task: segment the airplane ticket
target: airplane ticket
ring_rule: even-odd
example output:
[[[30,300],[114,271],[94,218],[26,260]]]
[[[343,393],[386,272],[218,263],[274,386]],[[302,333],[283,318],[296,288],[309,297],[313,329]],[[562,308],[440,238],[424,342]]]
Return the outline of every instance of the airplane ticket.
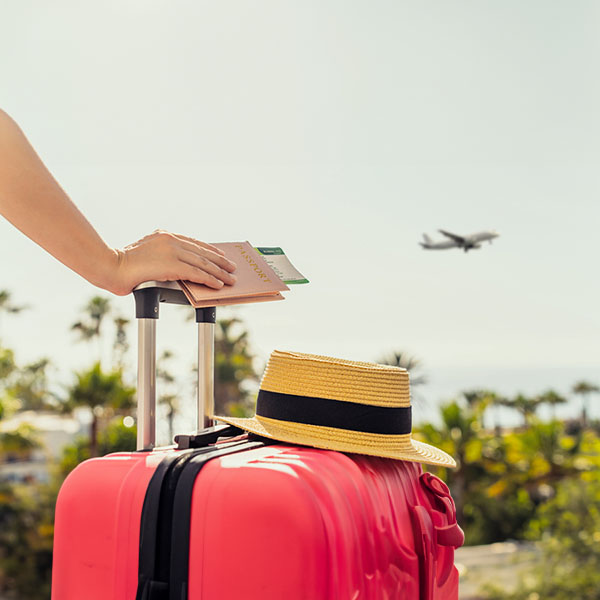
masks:
[[[309,280],[296,269],[280,247],[257,247],[255,248],[267,263],[285,284],[302,284],[309,283]]]

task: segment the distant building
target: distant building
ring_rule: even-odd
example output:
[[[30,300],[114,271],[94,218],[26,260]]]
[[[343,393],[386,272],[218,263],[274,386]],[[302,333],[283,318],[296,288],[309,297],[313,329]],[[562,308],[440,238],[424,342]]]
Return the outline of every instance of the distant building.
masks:
[[[59,415],[55,413],[24,411],[0,422],[0,431],[5,432],[15,431],[21,426],[27,424],[33,427],[41,443],[40,447],[26,454],[8,453],[0,456],[0,481],[19,482],[47,482],[50,477],[50,468],[61,456],[64,446],[73,442],[75,438],[84,433],[84,429],[81,422],[72,416]]]

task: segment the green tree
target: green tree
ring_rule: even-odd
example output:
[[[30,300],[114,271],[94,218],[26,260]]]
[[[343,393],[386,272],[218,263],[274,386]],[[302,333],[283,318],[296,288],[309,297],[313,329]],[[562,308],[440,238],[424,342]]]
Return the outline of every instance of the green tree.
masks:
[[[127,427],[121,417],[115,417],[109,423],[104,431],[99,432],[98,439],[98,453],[103,456],[114,452],[133,452],[136,448],[136,441],[137,431],[135,425],[131,427]],[[92,457],[90,441],[89,437],[80,437],[72,443],[66,446],[63,450],[59,466],[59,474],[62,481],[78,464]]]
[[[35,485],[13,485],[0,480],[0,596],[5,592],[18,592],[20,597],[35,600],[49,597],[52,549],[52,535],[53,499],[46,492],[46,488]],[[34,428],[27,424],[23,424],[12,430],[0,430],[0,463],[7,459],[25,459],[41,444]],[[0,348],[0,384],[2,379],[16,370],[11,352]],[[7,395],[0,388],[0,420],[13,408],[7,400]]]
[[[130,320],[118,315],[116,315],[113,320],[115,327],[115,339],[113,345],[113,364],[116,368],[123,369],[125,362],[125,356],[129,348],[129,342],[127,336],[127,327],[130,322]]]
[[[20,598],[30,600],[47,600],[50,596],[51,579],[54,511],[57,490],[54,486],[34,484],[17,486],[0,483],[0,595],[4,596],[4,592],[9,593],[11,598]]]
[[[518,411],[523,416],[523,427],[527,427],[531,420],[535,415],[538,408],[541,403],[540,399],[536,397],[531,398],[523,394],[519,394],[512,398],[499,398],[498,403]]]
[[[579,434],[572,436],[566,435],[563,423],[553,421],[549,423],[533,423],[526,431],[509,433],[504,437],[507,459],[506,471],[503,480],[504,489],[525,489],[536,503],[545,500],[554,493],[554,489],[559,482],[589,469],[588,463],[581,460],[583,437]]]
[[[99,296],[93,296],[83,309],[83,315],[81,319],[76,322],[71,326],[71,330],[77,333],[80,341],[95,343],[96,349],[96,360],[102,363],[102,338],[101,333],[103,329],[103,324],[111,311],[110,299]]]
[[[71,329],[77,332],[82,340],[91,340],[100,336],[101,327],[105,317],[109,314],[111,308],[109,299],[99,296],[94,296],[84,308],[84,317],[72,325]]]
[[[243,417],[252,415],[255,396],[253,388],[260,378],[254,366],[255,358],[249,340],[249,334],[242,320],[236,317],[233,316],[217,320],[215,327],[215,414]],[[194,386],[197,386],[197,364],[194,368]],[[193,313],[188,313],[187,320],[193,319]]]
[[[450,486],[455,503],[458,521],[462,526],[467,526],[465,510],[474,487],[483,481],[485,473],[483,447],[484,443],[480,437],[482,415],[489,402],[489,392],[476,391],[464,393],[461,399],[440,406],[441,425],[424,424],[416,430],[416,436],[444,450],[456,460],[457,465],[456,469],[437,469]]]
[[[583,428],[586,428],[588,424],[589,404],[589,399],[591,395],[596,394],[600,392],[600,387],[587,381],[582,380],[573,385],[572,392],[582,398],[582,402],[581,423]]]
[[[254,365],[254,357],[251,351],[249,341],[249,333],[238,318],[233,317],[217,320],[215,332],[215,413],[224,415],[241,416],[247,416],[252,412],[253,396],[248,386],[258,381],[258,377]]]
[[[39,434],[35,428],[27,423],[23,423],[18,427],[9,431],[0,431],[0,459],[9,457],[13,459],[17,458],[22,459],[26,458],[30,455],[32,451],[40,447],[41,443],[39,438]]]
[[[19,410],[32,410],[36,411],[45,410],[51,410],[56,408],[57,400],[56,396],[50,392],[47,372],[50,362],[48,358],[43,358],[18,369],[7,391],[18,403]]]
[[[115,452],[133,452],[136,450],[137,436],[137,430],[135,425],[130,426],[124,425],[124,418],[118,417],[111,421],[105,431],[103,431],[99,437],[99,449],[101,454],[104,455]]]
[[[20,305],[14,304],[11,297],[11,293],[7,290],[0,290],[0,325],[2,318],[2,313],[11,314],[17,314],[24,310],[28,308],[26,305]]]
[[[112,366],[117,369],[123,369],[125,356],[129,348],[129,342],[127,336],[127,327],[131,321],[118,314],[113,315],[113,309],[109,299],[101,296],[95,296],[83,307],[83,317],[71,326],[71,330],[78,333],[80,341],[96,342],[98,355],[96,359],[101,360],[101,342],[105,328],[104,325],[111,316],[115,335],[112,347]]]
[[[124,356],[128,346],[126,331],[128,320],[116,315],[114,319],[116,333],[113,349],[112,370],[103,370],[100,349],[104,323],[112,311],[110,299],[99,296],[95,296],[85,305],[83,317],[70,328],[77,332],[81,341],[96,341],[98,348],[98,361],[88,369],[76,374],[76,381],[68,391],[68,397],[63,405],[63,410],[70,411],[78,407],[88,407],[91,411],[90,440],[90,454],[95,457],[98,453],[98,438],[101,419],[108,420],[115,414],[126,414],[134,405],[134,389],[127,386],[123,380],[123,372]]]
[[[15,383],[15,377],[20,377],[20,371],[15,363],[13,351],[0,346],[0,421],[22,407],[19,403],[18,394],[22,380],[17,379]],[[8,457],[15,458],[24,458],[41,444],[36,430],[28,424],[22,424],[16,429],[9,431],[0,430],[0,462]],[[32,392],[32,388],[22,384],[23,392]]]
[[[11,297],[11,293],[7,290],[0,290],[0,311],[5,312],[11,314],[16,314],[28,308],[24,305],[17,305],[13,303]]]
[[[597,474],[564,480],[557,488],[555,497],[540,505],[530,527],[529,534],[532,539],[540,540],[543,559],[540,564],[520,585],[516,592],[506,593],[497,588],[488,589],[487,598],[497,600],[598,600],[600,596],[600,482]]]
[[[135,389],[124,385],[122,371],[116,370],[105,373],[98,361],[89,369],[76,374],[76,381],[68,391],[68,396],[64,404],[64,410],[71,411],[78,407],[88,407],[91,411],[92,419],[90,427],[90,453],[92,457],[98,455],[98,446],[97,442],[100,417],[106,418],[116,413],[125,414],[135,406]]]
[[[12,381],[11,377],[17,372],[17,365],[15,361],[14,353],[11,349],[3,347],[0,340],[0,401],[6,393],[6,391]],[[13,304],[10,292],[6,290],[0,290],[0,319],[2,313],[13,314],[17,314],[27,307]],[[6,405],[6,398],[4,402]]]
[[[11,377],[17,371],[17,367],[14,356],[14,353],[11,349],[5,348],[0,345],[0,395],[4,395],[11,382]]]
[[[550,405],[552,412],[552,420],[556,420],[556,406],[567,402],[567,399],[553,390],[547,390],[547,391],[537,396],[536,399],[538,404],[546,404]]]
[[[172,440],[174,435],[174,420],[176,413],[179,408],[178,395],[175,388],[176,382],[176,378],[169,369],[169,363],[173,357],[173,353],[169,350],[164,350],[157,362],[156,376],[161,385],[163,391],[158,398],[158,402],[166,407],[167,411],[167,417],[169,436],[169,440]]]
[[[529,426],[522,430],[509,431],[501,435],[493,435],[483,427],[482,415],[486,408],[499,399],[494,393],[482,389],[463,393],[462,397],[441,407],[441,425],[426,424],[416,429],[415,436],[443,449],[457,460],[457,469],[434,469],[448,482],[455,500],[459,522],[465,531],[468,544],[496,542],[509,538],[522,538],[537,506],[549,499],[560,482],[592,469],[594,465],[582,457],[591,451],[585,448],[585,439],[580,435],[567,435],[561,422],[542,423],[528,416]]]

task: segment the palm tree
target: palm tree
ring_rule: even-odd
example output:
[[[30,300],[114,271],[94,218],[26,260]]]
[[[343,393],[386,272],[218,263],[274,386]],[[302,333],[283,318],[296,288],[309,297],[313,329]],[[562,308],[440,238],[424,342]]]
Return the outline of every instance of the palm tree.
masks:
[[[92,419],[90,427],[90,455],[93,457],[97,455],[97,447],[98,429],[100,418],[109,413],[126,413],[135,406],[135,389],[125,385],[122,378],[122,371],[116,370],[107,373],[103,372],[100,363],[96,362],[90,369],[76,374],[76,380],[69,390],[68,396],[63,406],[64,410],[70,412],[78,407],[88,407],[91,411]]]
[[[14,354],[12,350],[0,346],[0,420],[2,415],[14,412],[19,408],[18,403],[11,390],[19,370],[14,358]]]
[[[422,373],[422,362],[421,360],[402,351],[394,351],[383,357],[377,362],[380,364],[398,367],[405,369],[410,373],[410,383],[412,388],[427,383],[427,376]]]
[[[567,403],[567,399],[553,390],[548,390],[542,394],[538,395],[536,398],[539,404],[548,404],[551,406],[552,414],[552,420],[555,421],[556,419],[556,405]]]
[[[0,430],[0,463],[8,455],[17,456],[21,458],[27,457],[31,451],[41,446],[37,431],[30,425],[26,423],[22,423],[15,429],[8,431]],[[12,412],[11,402],[5,397],[0,396],[0,421],[9,413]]]
[[[127,332],[126,327],[131,321],[121,316],[116,316],[114,319],[114,324],[116,329],[115,340],[113,346],[113,363],[116,368],[122,369],[124,366],[124,357],[129,348],[129,343],[127,337]]]
[[[416,437],[444,450],[456,460],[457,465],[456,469],[437,469],[450,487],[456,508],[456,513],[459,524],[464,524],[464,508],[468,500],[468,488],[473,481],[477,481],[480,473],[483,469],[483,458],[481,452],[479,436],[482,406],[478,404],[471,406],[467,406],[462,402],[456,400],[440,406],[441,426],[428,423],[419,427],[416,433]],[[473,456],[477,456],[477,460],[473,460]]]
[[[76,331],[82,341],[97,341],[98,349],[98,359],[90,368],[76,374],[76,380],[69,390],[69,395],[63,406],[63,410],[70,411],[77,407],[86,407],[91,410],[92,418],[90,428],[90,455],[95,456],[98,451],[98,439],[100,420],[116,413],[127,414],[135,405],[134,397],[135,389],[125,384],[123,380],[124,356],[129,346],[127,338],[126,326],[130,321],[116,314],[113,320],[116,332],[113,348],[112,370],[103,370],[101,360],[100,343],[103,331],[103,326],[112,310],[111,302],[107,297],[95,296],[85,305],[83,318],[72,325],[71,330]]]
[[[531,418],[534,416],[540,403],[539,398],[531,398],[519,393],[518,395],[512,398],[500,398],[497,403],[514,409],[521,413],[523,420],[523,426],[527,427]]]
[[[71,326],[71,330],[76,331],[79,335],[79,339],[85,341],[90,341],[96,339],[98,343],[98,360],[100,360],[100,337],[101,327],[105,317],[109,314],[111,308],[109,299],[99,296],[94,296],[84,308],[84,318],[76,322]]]
[[[17,314],[22,311],[28,308],[26,305],[17,305],[12,302],[11,297],[11,293],[7,290],[0,290],[0,317],[3,312],[9,314]]]
[[[53,408],[56,404],[56,397],[49,389],[47,373],[46,372],[50,364],[50,359],[44,358],[27,365],[19,369],[15,377],[13,377],[13,383],[7,388],[7,392],[18,402],[19,410],[45,410]]]
[[[582,406],[581,421],[583,429],[587,427],[587,423],[589,411],[589,396],[595,393],[600,393],[600,387],[587,381],[582,380],[573,385],[572,392],[582,397]]]
[[[176,413],[179,408],[178,398],[178,394],[174,391],[173,387],[175,383],[175,377],[168,369],[167,362],[173,357],[173,353],[169,350],[165,350],[157,361],[156,376],[157,380],[161,382],[169,391],[162,393],[158,399],[159,403],[165,405],[167,409],[167,416],[169,435],[169,440],[173,439],[174,431],[174,418]]]
[[[254,365],[254,357],[250,349],[249,334],[245,328],[240,328],[241,320],[234,317],[218,320],[215,332],[215,414],[238,416],[246,416],[251,412],[252,394],[246,387],[249,383],[259,381]]]
[[[473,390],[463,391],[462,395],[471,412],[476,416],[476,420],[480,428],[483,428],[484,424],[484,415],[488,407],[500,404],[500,397],[494,391],[483,389],[475,389]]]
[[[254,366],[255,358],[250,346],[249,333],[245,328],[242,320],[236,317],[218,319],[215,328],[215,343],[214,347],[215,373],[214,391],[215,397],[215,414],[243,417],[249,416],[252,412],[255,396],[250,389],[253,383],[258,382],[259,376]],[[193,369],[195,375],[193,386],[197,386],[197,364]],[[191,321],[195,315],[191,312],[187,314],[186,319]]]
[[[26,459],[32,451],[40,447],[41,443],[37,430],[27,423],[23,423],[16,428],[10,431],[0,431],[0,457],[5,456],[18,457],[21,459]]]
[[[17,369],[17,366],[15,362],[14,355],[13,351],[7,348],[0,346],[0,389],[6,387],[8,379]]]

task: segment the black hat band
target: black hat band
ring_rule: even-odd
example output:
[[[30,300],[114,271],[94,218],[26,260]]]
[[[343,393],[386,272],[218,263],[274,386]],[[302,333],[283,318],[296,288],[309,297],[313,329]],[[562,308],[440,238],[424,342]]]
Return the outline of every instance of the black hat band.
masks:
[[[342,429],[357,432],[391,435],[405,435],[411,433],[411,407],[383,407],[308,396],[303,396],[260,390],[257,401],[256,415],[281,421]]]

